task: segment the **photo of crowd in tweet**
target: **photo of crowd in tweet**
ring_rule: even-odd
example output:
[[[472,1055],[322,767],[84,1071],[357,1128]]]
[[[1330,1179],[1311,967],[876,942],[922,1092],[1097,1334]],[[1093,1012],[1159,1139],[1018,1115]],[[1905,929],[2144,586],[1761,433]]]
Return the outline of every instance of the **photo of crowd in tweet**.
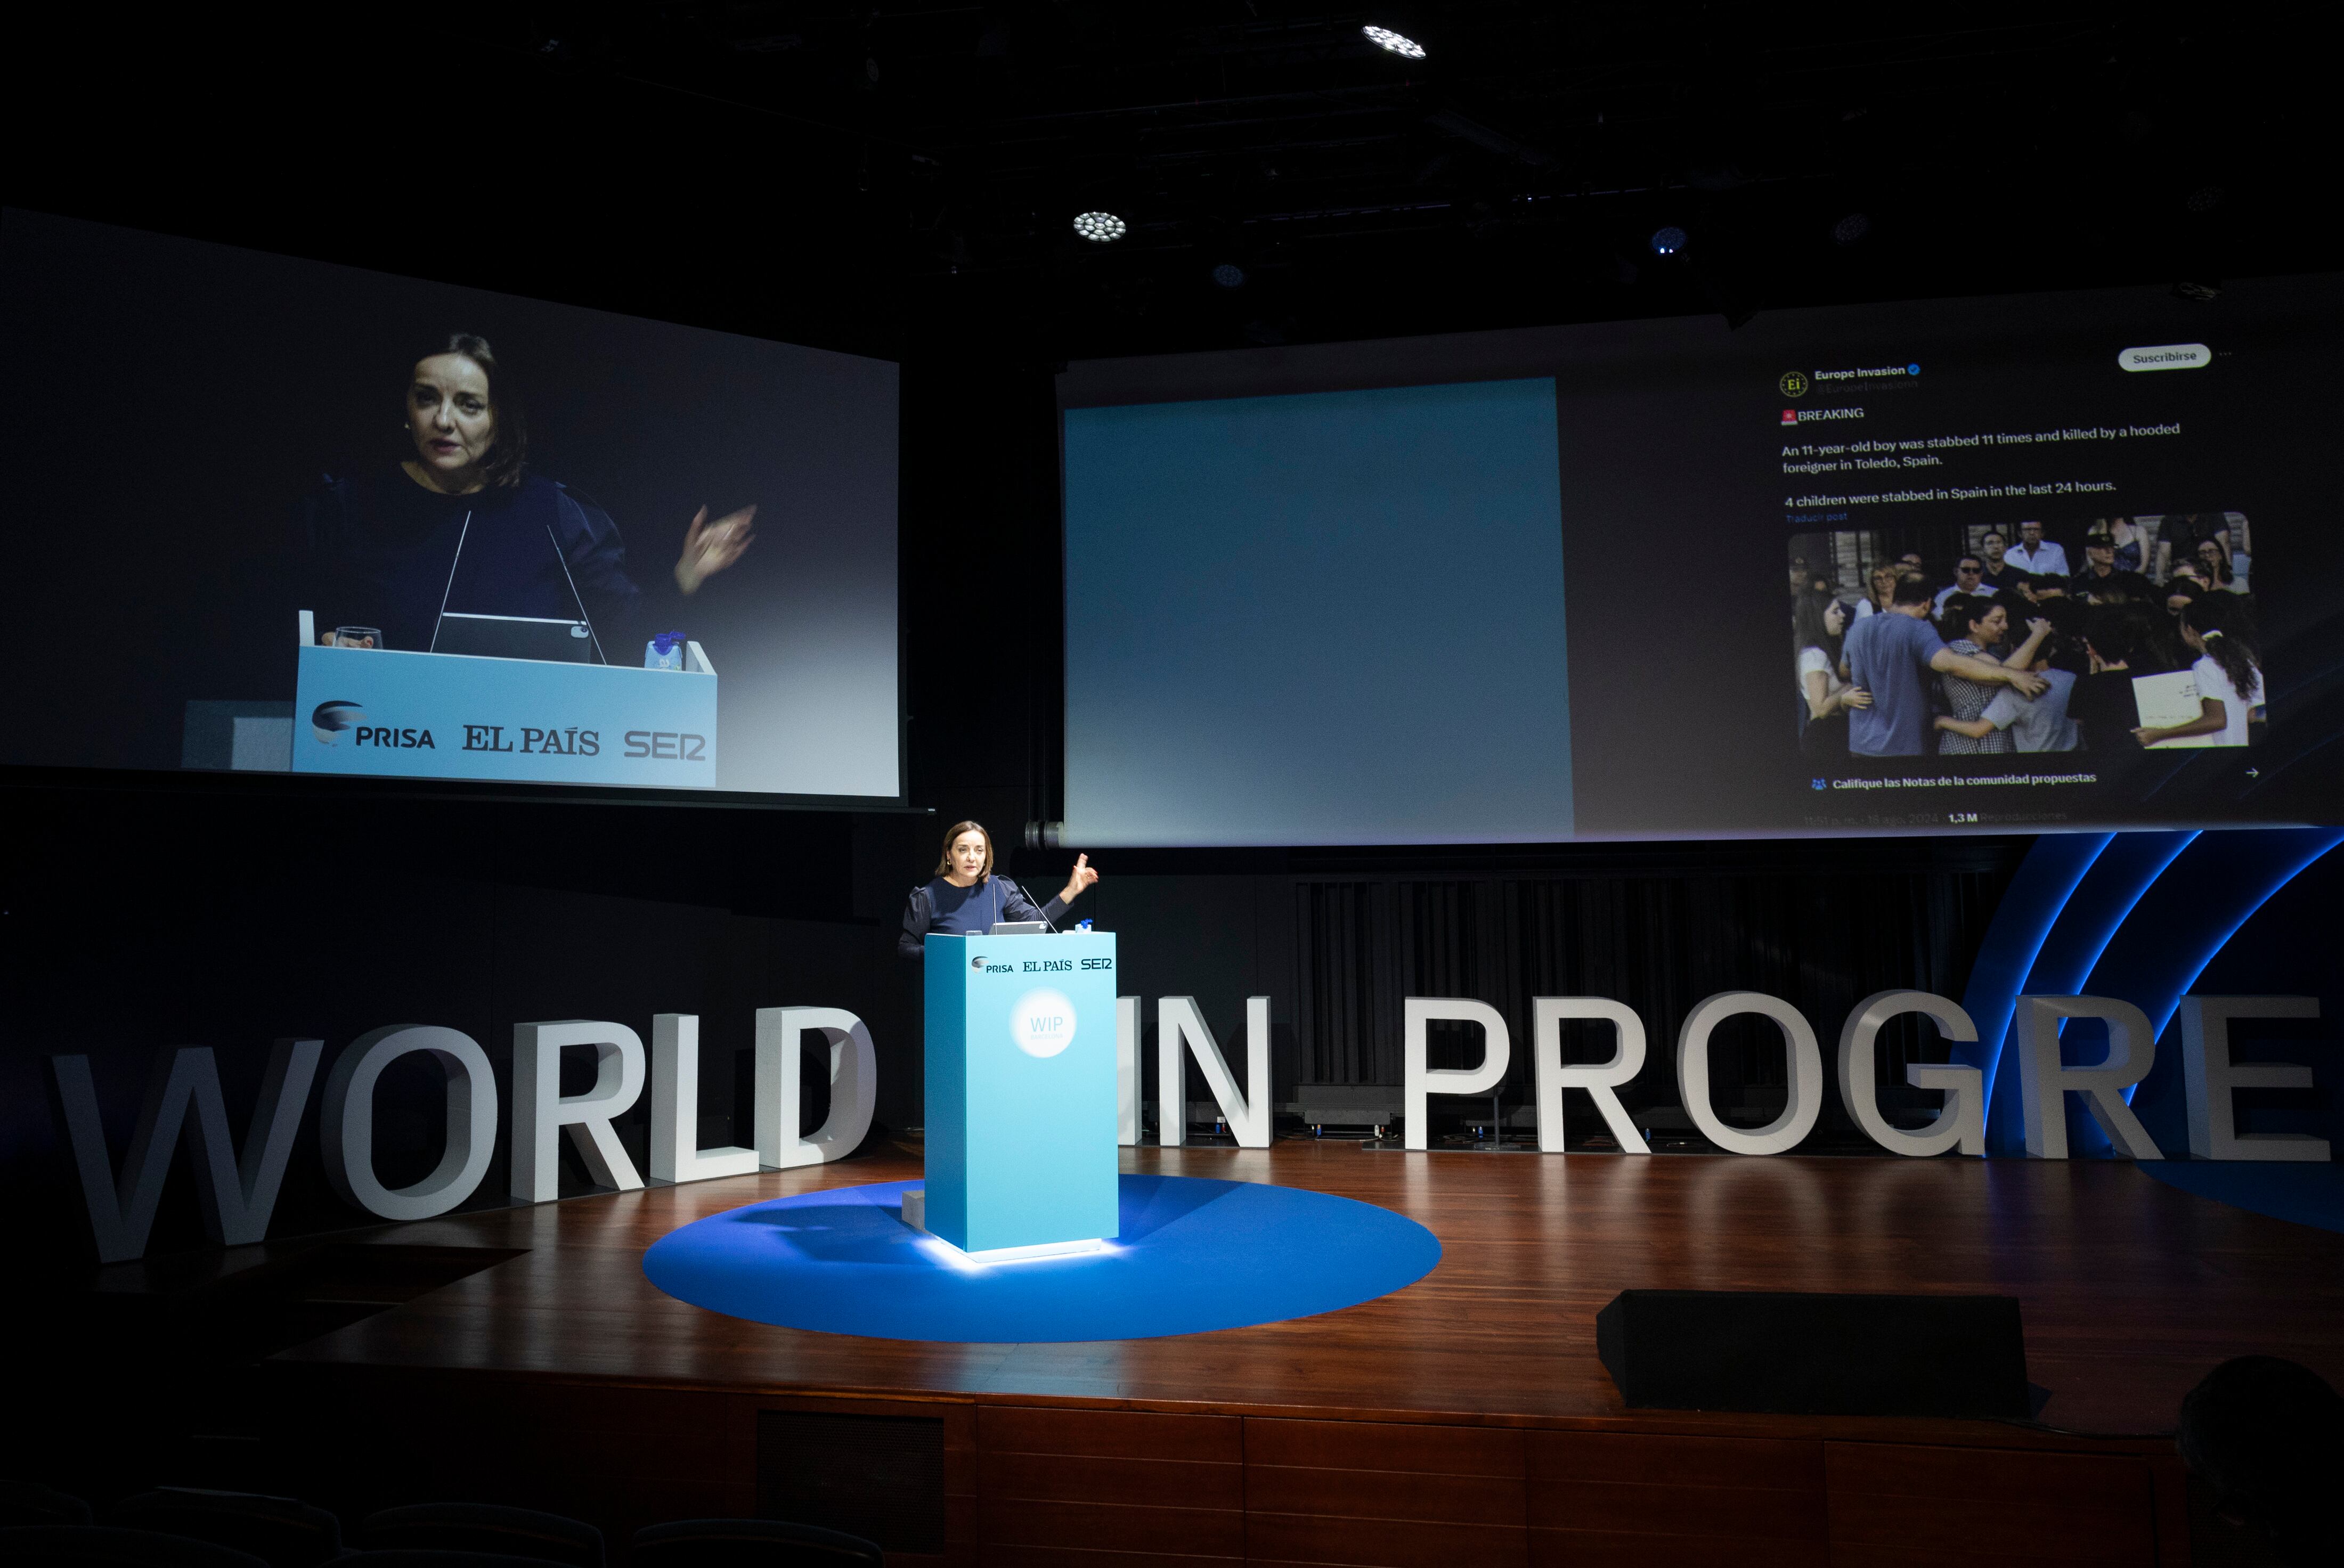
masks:
[[[2264,728],[2265,686],[2255,609],[2253,525],[2243,512],[2222,510],[2154,514],[2016,516],[2006,523],[1920,525],[1794,534],[1790,542],[1791,650],[1801,754],[1813,771],[1828,775],[1874,761],[1960,759],[1955,771],[2096,782],[2150,751],[2251,745]]]

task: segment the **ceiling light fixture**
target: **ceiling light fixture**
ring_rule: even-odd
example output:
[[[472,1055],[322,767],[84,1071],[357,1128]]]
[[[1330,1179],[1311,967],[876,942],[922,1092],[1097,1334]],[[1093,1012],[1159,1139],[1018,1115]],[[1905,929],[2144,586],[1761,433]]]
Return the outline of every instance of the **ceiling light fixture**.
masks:
[[[1364,35],[1386,51],[1411,60],[1420,60],[1425,57],[1426,52],[1422,45],[1411,39],[1392,30],[1376,25],[1363,26]]]
[[[1089,211],[1078,215],[1073,218],[1073,227],[1080,236],[1094,243],[1106,244],[1123,237],[1127,233],[1127,224],[1116,215],[1101,211]]]
[[[1655,254],[1664,256],[1673,256],[1682,251],[1688,243],[1688,235],[1682,227],[1668,226],[1656,230],[1650,238],[1650,246]]]

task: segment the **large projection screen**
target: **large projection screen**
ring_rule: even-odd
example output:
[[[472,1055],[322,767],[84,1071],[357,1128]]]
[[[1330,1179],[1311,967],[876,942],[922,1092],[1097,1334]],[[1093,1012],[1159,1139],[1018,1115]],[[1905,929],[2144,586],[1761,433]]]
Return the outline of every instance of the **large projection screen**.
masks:
[[[2332,367],[2344,343],[2344,286],[2327,276],[2236,284],[2212,305],[2147,289],[1772,313],[1732,332],[1713,317],[1077,363],[1060,377],[1066,582],[1065,840],[1091,846],[1422,844],[2328,822],[2344,811],[2344,536],[2327,521]]]
[[[0,219],[9,358],[4,441],[12,474],[5,646],[15,678],[0,705],[0,762],[73,768],[287,772],[895,801],[903,797],[897,613],[897,367],[891,362],[10,209]],[[428,395],[455,418],[463,390],[418,388],[417,375],[460,333],[487,343],[490,434],[439,440],[412,400]],[[443,494],[421,471],[442,458],[479,489]]]

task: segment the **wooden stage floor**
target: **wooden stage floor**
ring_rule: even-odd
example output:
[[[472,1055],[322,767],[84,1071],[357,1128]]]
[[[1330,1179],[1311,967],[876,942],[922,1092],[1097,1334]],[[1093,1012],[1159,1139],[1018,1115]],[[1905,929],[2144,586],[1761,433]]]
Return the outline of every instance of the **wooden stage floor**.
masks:
[[[918,1161],[896,1149],[838,1164],[387,1227],[382,1242],[528,1249],[521,1256],[289,1352],[298,1361],[561,1375],[731,1388],[992,1394],[1398,1418],[1620,1418],[1626,1413],[1594,1351],[1593,1319],[1623,1288],[2007,1293],[2022,1301],[2031,1381],[2050,1393],[2041,1421],[2076,1432],[2145,1434],[2170,1432],[2180,1396],[2218,1360],[2248,1351],[2291,1356],[2344,1384],[2344,1237],[2267,1219],[2167,1188],[2122,1162],[1369,1152],[1348,1143],[1283,1141],[1270,1151],[1127,1149],[1124,1169],[1304,1186],[1389,1207],[1430,1228],[1444,1249],[1431,1275],[1390,1297],[1313,1319],[1158,1340],[1028,1345],[918,1343],[805,1332],[722,1317],[667,1297],[644,1280],[639,1261],[652,1241],[703,1215],[793,1192],[918,1176]]]
[[[1267,1151],[1126,1150],[1126,1169],[1301,1185],[1388,1206],[1429,1226],[1445,1251],[1431,1274],[1388,1298],[1315,1318],[1176,1338],[1065,1344],[930,1344],[791,1331],[722,1317],[662,1295],[641,1273],[644,1249],[676,1226],[760,1198],[918,1175],[916,1158],[895,1149],[832,1166],[450,1218],[375,1232],[382,1245],[521,1250],[504,1261],[273,1358],[285,1431],[339,1474],[376,1478],[351,1510],[435,1495],[481,1495],[580,1514],[618,1534],[660,1518],[763,1513],[900,1531],[890,1563],[1147,1568],[1254,1563],[1553,1565],[1602,1561],[1964,1567],[1981,1562],[2167,1567],[2215,1561],[2168,1438],[2181,1394],[2216,1362],[2248,1351],[2288,1355],[2344,1383],[2344,1237],[2262,1218],[2174,1190],[2122,1163],[1377,1152],[1290,1141]],[[1594,1313],[1625,1287],[2014,1294],[2022,1300],[2031,1381],[2049,1392],[2038,1424],[1625,1411],[1594,1352]],[[930,1525],[873,1498],[828,1516],[789,1500],[786,1471],[862,1422],[931,1432]]]

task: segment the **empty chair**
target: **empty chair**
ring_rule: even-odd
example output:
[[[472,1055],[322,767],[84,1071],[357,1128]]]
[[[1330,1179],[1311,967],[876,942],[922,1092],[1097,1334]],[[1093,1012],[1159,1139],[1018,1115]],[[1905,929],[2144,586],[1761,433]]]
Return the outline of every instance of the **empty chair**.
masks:
[[[95,1520],[89,1504],[79,1498],[38,1483],[0,1480],[0,1527],[57,1525],[90,1525]]]
[[[358,1531],[358,1545],[369,1553],[395,1550],[433,1550],[493,1553],[578,1568],[603,1568],[606,1555],[601,1532],[591,1524],[553,1513],[475,1503],[449,1502],[419,1503],[381,1511],[364,1519]]]
[[[340,1525],[333,1513],[295,1499],[191,1488],[164,1488],[126,1498],[106,1510],[108,1525],[192,1538],[248,1553],[275,1568],[312,1568],[341,1554]]]
[[[0,1560],[15,1568],[269,1568],[265,1558],[191,1537],[139,1530],[81,1525],[0,1527]]]
[[[884,1555],[878,1545],[862,1537],[812,1526],[767,1520],[705,1519],[672,1522],[643,1528],[632,1537],[630,1568],[884,1568]]]

